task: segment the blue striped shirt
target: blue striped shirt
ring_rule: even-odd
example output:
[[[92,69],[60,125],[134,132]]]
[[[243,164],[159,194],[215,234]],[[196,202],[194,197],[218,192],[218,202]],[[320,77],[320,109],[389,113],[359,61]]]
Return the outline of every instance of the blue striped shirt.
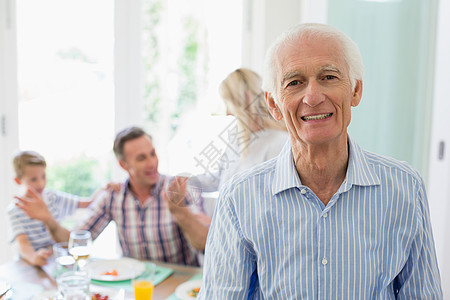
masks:
[[[51,235],[44,224],[40,221],[29,217],[25,214],[23,210],[15,206],[13,201],[9,206],[7,211],[9,236],[10,242],[14,241],[18,235],[25,234],[34,250],[51,246],[55,243]],[[80,199],[78,196],[59,191],[49,190],[45,189],[43,192],[42,197],[44,201],[47,205],[50,212],[55,218],[56,220],[61,221],[67,216],[74,214],[77,208]]]
[[[345,180],[326,207],[307,186],[302,185],[295,167],[289,141],[278,157],[234,177],[222,190],[207,240],[203,283],[199,299],[443,299],[431,228],[428,205],[423,181],[418,173],[405,163],[364,151],[349,138],[349,161]]]

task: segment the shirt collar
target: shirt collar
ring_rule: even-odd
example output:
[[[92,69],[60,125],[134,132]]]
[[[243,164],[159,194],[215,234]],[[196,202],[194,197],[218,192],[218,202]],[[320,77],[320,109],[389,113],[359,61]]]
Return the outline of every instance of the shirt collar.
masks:
[[[164,174],[159,174],[159,178],[158,181],[155,186],[152,190],[151,197],[157,197],[165,186],[167,180],[167,176],[163,175]],[[129,193],[130,189],[130,181],[128,177],[125,182],[124,195],[126,195]]]
[[[363,186],[377,185],[381,184],[380,179],[376,173],[371,163],[369,163],[368,158],[364,150],[349,136],[348,137],[350,151],[348,167],[346,177],[347,184]]]
[[[372,166],[369,162],[362,148],[348,135],[349,151],[349,161],[345,180],[349,186],[354,185],[367,186],[380,184],[380,180]],[[282,191],[292,188],[301,188],[302,184],[297,172],[293,158],[290,140],[289,138],[277,159],[275,170],[274,184],[272,186],[272,194],[276,194]]]

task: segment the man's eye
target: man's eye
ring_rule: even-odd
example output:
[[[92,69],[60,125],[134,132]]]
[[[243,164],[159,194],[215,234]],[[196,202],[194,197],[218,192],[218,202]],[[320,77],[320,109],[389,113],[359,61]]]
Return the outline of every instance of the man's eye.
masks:
[[[300,84],[300,81],[298,80],[294,80],[290,82],[289,81],[288,86],[295,86]]]
[[[332,80],[338,77],[335,76],[333,75],[325,75],[324,79],[327,80]]]

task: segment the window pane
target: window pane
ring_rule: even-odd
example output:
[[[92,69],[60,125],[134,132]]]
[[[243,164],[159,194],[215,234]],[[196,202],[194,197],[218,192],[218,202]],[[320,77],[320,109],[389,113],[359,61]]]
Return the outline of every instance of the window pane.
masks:
[[[242,10],[242,0],[218,1],[196,0],[191,1],[175,0],[143,0],[142,19],[143,99],[144,127],[156,138],[161,172],[204,172],[195,168],[194,158],[197,154],[223,131],[230,119],[223,116],[225,110],[220,111],[222,116],[214,116],[222,106],[222,101],[218,95],[218,85],[230,72],[241,66]]]
[[[69,192],[86,194],[102,180],[107,169],[106,164],[111,155],[111,147],[114,135],[113,47],[113,1],[107,0],[17,0],[19,109],[19,142],[21,150],[34,150],[40,152],[47,160],[49,181],[48,186],[65,190]],[[83,179],[80,173],[88,176]]]

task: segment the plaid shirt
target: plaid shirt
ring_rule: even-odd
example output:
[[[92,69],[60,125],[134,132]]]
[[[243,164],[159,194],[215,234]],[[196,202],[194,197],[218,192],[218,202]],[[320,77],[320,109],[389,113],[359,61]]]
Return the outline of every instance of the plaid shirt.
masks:
[[[116,221],[121,248],[124,256],[142,259],[161,261],[171,263],[198,266],[197,251],[189,244],[182,231],[173,218],[161,193],[173,177],[161,176],[149,199],[141,206],[138,199],[130,192],[128,180],[123,184],[120,191],[105,193],[90,206],[91,214],[82,227],[82,229],[90,231],[94,240],[111,221]],[[185,201],[193,213],[203,212],[203,201],[199,193],[188,191]]]

